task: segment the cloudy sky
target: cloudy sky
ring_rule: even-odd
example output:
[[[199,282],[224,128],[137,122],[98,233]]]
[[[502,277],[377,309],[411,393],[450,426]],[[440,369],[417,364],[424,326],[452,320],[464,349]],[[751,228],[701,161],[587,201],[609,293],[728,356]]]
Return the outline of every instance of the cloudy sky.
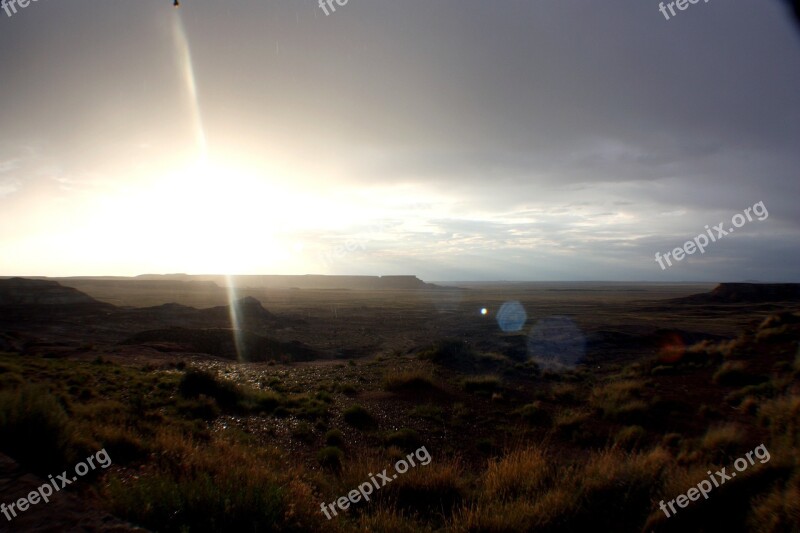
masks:
[[[654,0],[425,0],[350,0],[326,16],[315,0],[185,0],[178,10],[167,0],[40,0],[10,16],[0,12],[0,275],[133,275],[143,273],[416,274],[428,280],[800,281],[800,33],[780,1],[702,0],[666,21]],[[663,270],[654,259],[698,235],[761,201],[769,213]]]

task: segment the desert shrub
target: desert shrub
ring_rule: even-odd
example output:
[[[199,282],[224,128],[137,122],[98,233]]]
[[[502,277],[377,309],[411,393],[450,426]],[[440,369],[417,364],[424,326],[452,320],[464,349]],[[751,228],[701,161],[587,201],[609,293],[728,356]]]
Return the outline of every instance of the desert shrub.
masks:
[[[243,387],[205,371],[190,368],[183,376],[178,387],[180,394],[185,398],[191,399],[203,396],[214,399],[221,409],[248,411],[272,412],[281,404],[282,398],[273,392],[256,390],[248,387]]]
[[[417,392],[434,390],[436,388],[432,376],[422,371],[410,371],[397,374],[390,374],[384,378],[384,388],[389,391],[399,392],[404,391]]]
[[[726,386],[744,386],[762,382],[766,378],[748,372],[746,363],[742,361],[725,361],[714,374],[712,379],[715,384]]]
[[[407,513],[386,507],[375,507],[369,514],[365,513],[358,515],[357,522],[357,530],[367,532],[378,531],[390,533],[433,533],[434,529],[429,525],[426,524],[412,513]]]
[[[741,427],[735,424],[725,424],[710,427],[702,438],[701,445],[702,449],[709,453],[712,461],[723,462],[732,458],[746,437]]]
[[[343,383],[337,385],[337,390],[343,394],[347,396],[354,396],[358,393],[358,389],[354,385],[350,383]]]
[[[626,422],[637,422],[643,420],[649,408],[648,404],[645,400],[645,386],[643,382],[636,380],[622,380],[609,382],[594,388],[590,397],[590,405],[601,412],[606,418]]]
[[[179,413],[191,419],[212,420],[218,417],[222,413],[215,399],[202,394],[196,398],[178,401],[176,407]]]
[[[574,491],[567,489],[553,489],[540,495],[535,499],[522,498],[509,501],[489,502],[480,502],[461,509],[455,517],[453,531],[460,533],[486,532],[515,533],[525,531],[559,532],[558,523],[564,521],[564,517],[573,512],[577,504]]]
[[[23,377],[20,373],[12,372],[4,372],[0,374],[0,390],[12,389],[24,384],[26,383]]]
[[[328,404],[333,402],[333,397],[331,396],[330,392],[324,390],[322,391],[318,391],[315,395],[315,399],[316,399],[323,402]]]
[[[498,451],[498,447],[494,439],[490,438],[481,438],[475,441],[475,447],[480,453],[488,455],[494,454]]]
[[[328,404],[323,401],[313,398],[308,395],[298,395],[290,398],[287,403],[291,413],[299,418],[309,420],[321,420],[326,418],[328,414]]]
[[[120,517],[152,530],[173,533],[188,531],[267,531],[292,529],[288,512],[292,486],[276,478],[276,469],[262,460],[257,454],[232,444],[218,443],[201,450],[191,441],[177,434],[165,432],[156,439],[162,450],[157,470],[150,468],[134,478],[113,476],[103,491],[107,505],[113,513]],[[295,512],[295,520],[308,519]],[[316,529],[308,524],[306,529]]]
[[[738,407],[741,411],[749,415],[753,415],[757,414],[760,404],[760,400],[752,396],[747,396],[739,402]]]
[[[476,359],[474,351],[463,341],[456,339],[446,339],[437,342],[432,346],[422,351],[418,354],[418,358],[430,360],[437,364],[450,367],[456,367],[466,371],[474,368]]]
[[[580,398],[580,391],[579,387],[573,384],[565,383],[561,383],[554,386],[551,392],[551,397],[553,401],[560,403],[572,403],[577,402]]]
[[[334,446],[340,448],[340,449],[345,447],[345,442],[344,437],[341,431],[337,429],[332,429],[325,433],[324,439],[326,446]]]
[[[784,325],[800,323],[800,314],[795,313],[788,311],[774,314],[767,317],[759,324],[758,329],[761,330],[779,327]]]
[[[444,410],[440,407],[433,404],[422,404],[414,407],[409,413],[412,416],[426,419],[441,423],[444,423]]]
[[[666,433],[661,439],[661,446],[666,449],[673,452],[678,450],[681,445],[683,440],[683,436],[679,433],[673,433]]]
[[[506,501],[523,496],[531,498],[541,492],[543,488],[553,480],[555,469],[551,456],[539,447],[516,450],[501,458],[490,460],[482,479],[483,499]]]
[[[666,375],[675,373],[675,367],[670,365],[656,365],[651,369],[650,374],[653,376]]]
[[[421,439],[418,433],[412,429],[404,428],[388,434],[385,439],[385,444],[388,446],[394,446],[405,451],[413,451],[419,447],[421,443]]]
[[[591,417],[591,413],[585,409],[581,408],[566,408],[560,410],[555,413],[553,421],[555,427],[566,430],[573,429],[587,422]]]
[[[197,398],[202,395],[216,400],[218,404],[224,408],[232,408],[236,406],[241,396],[240,391],[237,390],[236,384],[220,378],[210,372],[194,369],[189,369],[184,375],[179,384],[179,391],[181,395],[187,398]]]
[[[22,374],[22,367],[17,364],[9,362],[2,362],[0,365],[0,375],[7,373],[13,373]]]
[[[534,448],[516,451],[497,461],[491,461],[485,475],[482,490],[476,502],[463,507],[455,516],[452,530],[460,532],[496,531],[500,532],[533,531],[557,532],[564,531],[630,531],[639,530],[649,511],[651,499],[661,485],[662,473],[670,462],[670,455],[659,448],[646,453],[626,454],[619,450],[608,450],[590,453],[585,460],[565,465],[554,464],[552,452]]]
[[[391,506],[400,511],[433,520],[440,520],[442,515],[448,515],[465,500],[468,492],[462,466],[458,460],[450,460],[434,457],[428,465],[423,465],[415,458],[416,467],[409,468],[407,472],[382,489],[381,497],[385,496]]]
[[[24,386],[16,390],[0,392],[0,449],[35,472],[43,474],[54,471],[72,459],[69,449],[74,439],[74,433],[68,417],[60,402],[43,386]]]
[[[240,389],[242,394],[238,406],[245,411],[260,412],[264,412],[269,413],[274,411],[284,400],[281,396],[270,391],[265,391],[249,389]]]
[[[628,426],[621,429],[616,435],[614,441],[614,445],[615,447],[627,450],[632,450],[638,447],[644,440],[647,434],[644,428],[638,425]]]
[[[344,452],[336,446],[327,446],[319,451],[317,455],[317,459],[321,466],[324,468],[335,471],[341,471],[343,459],[344,459]]]
[[[766,382],[755,385],[748,385],[732,392],[725,396],[725,401],[732,405],[738,405],[745,397],[764,398],[773,397],[776,392],[775,385],[771,382]]]
[[[788,340],[794,340],[795,328],[791,327],[796,321],[797,315],[786,314],[787,318],[791,317],[792,319],[782,323],[782,320],[779,318],[771,324],[767,324],[771,317],[768,317],[759,328],[755,338],[757,342],[778,342]]]
[[[602,530],[631,531],[639,529],[649,513],[649,506],[655,494],[661,489],[663,472],[672,465],[672,456],[660,447],[649,451],[627,454],[614,450],[606,450],[592,454],[578,476],[580,483],[579,495],[581,504],[578,511],[567,518],[564,530],[573,531],[595,529]]]
[[[522,417],[528,424],[550,424],[551,420],[549,413],[545,410],[541,401],[536,401],[525,405],[514,412]]]
[[[129,428],[113,425],[103,425],[96,428],[96,438],[99,443],[101,448],[107,450],[108,454],[112,457],[115,464],[125,464],[145,458],[149,452],[149,448],[142,438]]]
[[[14,363],[8,362],[2,362],[0,365],[0,390],[17,388],[16,387],[25,383],[25,381],[22,377],[22,367]]]
[[[800,396],[794,395],[785,395],[771,400],[765,400],[760,406],[758,412],[758,420],[761,425],[769,429],[773,443],[782,442],[790,449],[800,447]]]
[[[785,486],[777,485],[766,495],[757,497],[753,502],[747,521],[748,530],[757,533],[770,533],[782,531],[796,531],[800,522],[800,475],[796,474]]]
[[[308,443],[313,442],[314,438],[313,430],[310,424],[306,423],[308,422],[300,421],[292,430],[292,436],[297,439],[303,442]]]
[[[502,382],[498,376],[488,375],[480,376],[465,379],[463,384],[464,390],[468,392],[489,393],[497,391],[501,388]]]
[[[378,424],[375,419],[363,406],[355,405],[343,411],[343,418],[345,422],[354,427],[361,429],[366,429],[374,427]]]

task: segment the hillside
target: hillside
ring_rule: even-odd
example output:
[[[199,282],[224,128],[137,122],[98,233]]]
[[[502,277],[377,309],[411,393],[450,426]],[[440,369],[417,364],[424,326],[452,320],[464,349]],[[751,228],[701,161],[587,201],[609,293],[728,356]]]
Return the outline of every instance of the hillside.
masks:
[[[800,284],[791,283],[777,284],[733,283],[721,283],[710,292],[692,295],[687,297],[675,299],[674,302],[701,304],[746,303],[781,302],[800,302]]]
[[[19,278],[12,278],[8,279],[0,279],[0,306],[41,305],[53,305],[102,304],[93,298],[82,292],[70,287],[66,287],[55,281]]]

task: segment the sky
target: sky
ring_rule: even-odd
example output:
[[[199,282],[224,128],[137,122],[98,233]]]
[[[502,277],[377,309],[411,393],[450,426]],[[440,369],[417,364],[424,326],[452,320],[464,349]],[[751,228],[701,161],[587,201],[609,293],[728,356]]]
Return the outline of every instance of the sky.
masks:
[[[654,0],[426,0],[349,0],[324,11],[315,0],[184,0],[177,10],[169,0],[39,0],[9,16],[0,14],[0,275],[135,275],[144,273],[237,274],[414,274],[426,280],[800,281],[800,33],[781,1],[701,0],[667,19]],[[673,251],[724,221],[723,229],[747,209],[760,214],[679,261]],[[673,252],[671,266],[654,257]]]

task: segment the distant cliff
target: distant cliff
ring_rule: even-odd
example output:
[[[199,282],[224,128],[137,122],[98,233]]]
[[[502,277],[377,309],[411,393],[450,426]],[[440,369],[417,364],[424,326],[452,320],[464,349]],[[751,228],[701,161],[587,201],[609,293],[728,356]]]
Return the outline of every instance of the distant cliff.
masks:
[[[427,283],[412,275],[384,276],[347,276],[325,275],[243,275],[230,278],[237,287],[255,289],[267,288],[286,289],[292,288],[303,289],[339,289],[362,290],[397,290],[420,289],[436,289],[441,287]],[[191,275],[180,274],[163,276],[155,275],[146,275],[135,278],[136,280],[151,281],[163,280],[184,281],[198,281],[213,282],[221,286],[229,285],[229,281],[227,277],[212,275]]]
[[[674,300],[678,302],[703,304],[736,303],[753,303],[795,301],[800,301],[800,284],[793,283],[777,284],[733,283],[721,283],[710,292],[698,294]]]
[[[58,282],[47,280],[19,278],[11,278],[9,279],[0,279],[0,306],[39,305],[60,305],[93,304],[104,305],[88,295],[73,288],[63,286]]]

